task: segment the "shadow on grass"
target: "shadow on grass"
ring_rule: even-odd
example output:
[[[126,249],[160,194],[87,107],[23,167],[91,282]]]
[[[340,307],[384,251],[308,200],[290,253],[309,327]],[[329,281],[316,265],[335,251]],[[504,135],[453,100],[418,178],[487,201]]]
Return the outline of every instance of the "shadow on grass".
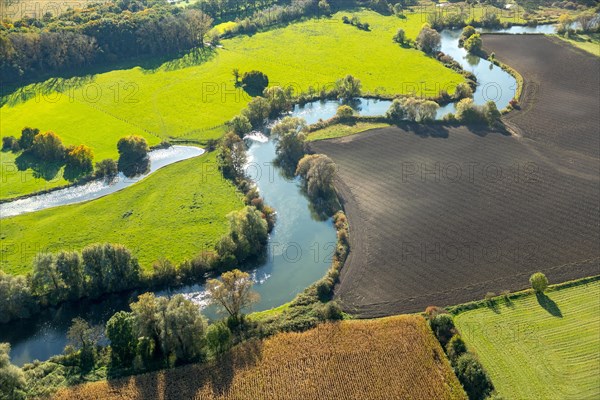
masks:
[[[28,169],[32,169],[34,178],[41,178],[47,181],[50,181],[56,178],[63,164],[62,162],[46,162],[40,161],[35,157],[27,152],[24,152],[15,158],[15,164],[19,171],[25,171]]]
[[[539,304],[549,313],[553,316],[561,318],[563,317],[562,313],[556,302],[549,298],[546,294],[542,293],[536,293],[536,297]]]

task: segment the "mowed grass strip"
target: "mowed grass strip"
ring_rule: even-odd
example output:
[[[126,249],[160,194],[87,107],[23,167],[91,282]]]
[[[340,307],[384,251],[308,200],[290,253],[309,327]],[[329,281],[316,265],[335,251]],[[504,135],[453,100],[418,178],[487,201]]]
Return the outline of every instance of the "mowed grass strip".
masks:
[[[359,122],[349,125],[340,123],[309,133],[307,139],[310,141],[315,141],[348,136],[372,129],[389,127],[390,125],[386,123]]]
[[[227,214],[244,206],[238,190],[216,170],[215,153],[209,153],[200,157],[180,162],[161,169],[145,179],[121,191],[89,202],[54,208],[1,220],[2,269],[9,274],[24,274],[31,271],[31,261],[38,251],[80,250],[88,244],[105,242],[120,243],[128,247],[138,258],[143,268],[150,268],[152,262],[162,257],[178,262],[193,257],[203,250],[212,250],[216,242],[228,229]]]
[[[462,313],[455,317],[455,322],[469,348],[476,352],[484,366],[488,371],[499,394],[507,399],[596,399],[600,397],[600,280],[590,283],[549,292],[545,301],[540,302],[534,294],[513,300],[509,306],[501,305],[496,312],[488,308],[481,308]]]
[[[419,316],[405,315],[376,320],[348,321],[324,324],[304,333],[282,333],[263,341],[252,341],[239,346],[216,362],[189,366],[117,380],[92,383],[59,391],[54,398],[63,400],[88,399],[270,399],[467,399],[440,347],[423,318]]]
[[[339,78],[351,73],[362,81],[364,91],[394,94],[425,91],[430,95],[436,95],[439,89],[446,88],[450,94],[464,78],[416,49],[405,49],[391,40],[398,28],[404,28],[408,37],[415,39],[424,20],[420,14],[409,14],[407,19],[381,15],[371,11],[339,13],[329,18],[313,19],[253,35],[223,40],[223,48],[190,54],[149,71],[141,67],[109,72],[67,81],[52,79],[43,83],[20,88],[0,110],[2,120],[0,136],[18,135],[24,126],[39,127],[42,131],[53,130],[69,145],[85,144],[93,148],[97,160],[108,157],[117,158],[116,143],[121,136],[138,133],[155,145],[161,138],[178,137],[203,140],[222,136],[222,125],[246,106],[250,98],[243,90],[235,88],[232,70],[237,67],[243,72],[255,69],[267,73],[271,85],[292,85],[298,92],[333,84]],[[342,15],[355,16],[371,25],[371,31],[367,32],[341,22]],[[32,185],[22,185],[17,181],[11,181],[11,195],[31,193]],[[34,189],[44,189],[44,183],[39,181]]]

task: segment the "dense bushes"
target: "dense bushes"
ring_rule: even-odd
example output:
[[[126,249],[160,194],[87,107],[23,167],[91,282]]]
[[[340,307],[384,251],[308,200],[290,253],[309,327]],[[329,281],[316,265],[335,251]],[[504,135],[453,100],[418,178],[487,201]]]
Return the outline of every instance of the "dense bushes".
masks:
[[[458,332],[455,326],[451,315],[436,307],[428,307],[425,313],[428,319],[430,327],[445,351],[454,369],[455,373],[462,385],[470,400],[482,400],[492,393],[494,389],[493,385],[487,373],[475,355],[469,352],[464,342]]]
[[[20,400],[26,398],[26,380],[23,371],[10,363],[10,345],[7,343],[0,343],[0,399],[13,400]]]
[[[66,149],[65,162],[65,167],[63,175],[66,179],[71,181],[75,180],[79,177],[90,175],[94,170],[92,161],[94,157],[92,149],[85,145],[81,145],[77,146],[71,146]]]
[[[469,98],[466,98],[459,101],[456,107],[456,119],[466,124],[487,123],[490,127],[497,126],[500,122],[501,115],[497,108],[496,103],[490,100],[483,106],[478,106],[474,104],[473,100]]]
[[[352,18],[348,18],[347,16],[343,16],[341,21],[345,24],[349,24],[358,28],[359,29],[367,31],[371,30],[370,29],[370,25],[367,23],[362,23],[357,16],[353,16]]]
[[[133,177],[148,172],[150,165],[150,161],[148,156],[149,148],[146,139],[140,136],[132,135],[120,139],[117,144],[118,154],[119,152],[118,166],[118,170],[122,172],[127,177]]]
[[[431,121],[435,119],[437,110],[438,110],[439,106],[436,102],[429,100],[420,98],[404,97],[405,98],[395,99],[386,113],[386,117],[393,122],[398,122],[402,120],[421,122]]]
[[[337,197],[334,185],[336,170],[336,165],[330,158],[322,154],[305,155],[298,163],[295,173],[303,178],[304,187],[317,212],[324,215],[331,215],[330,213],[338,207]]]
[[[233,266],[243,262],[250,258],[260,255],[267,243],[268,237],[268,224],[262,213],[253,206],[247,206],[241,210],[232,212],[227,216],[230,223],[229,233],[223,236],[217,244],[216,249],[223,266]]]
[[[337,80],[335,84],[335,88],[337,95],[339,99],[348,100],[361,96],[361,91],[362,85],[359,79],[356,78],[351,75],[347,75],[347,76],[341,79]]]
[[[481,37],[479,33],[475,33],[468,37],[464,42],[464,47],[469,53],[474,54],[481,54],[482,50],[482,41]]]

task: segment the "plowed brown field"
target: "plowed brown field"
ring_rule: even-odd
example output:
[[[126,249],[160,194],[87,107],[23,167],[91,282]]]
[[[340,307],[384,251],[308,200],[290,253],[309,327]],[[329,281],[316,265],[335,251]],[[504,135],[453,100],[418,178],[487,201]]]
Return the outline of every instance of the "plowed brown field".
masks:
[[[346,321],[336,324],[325,324],[304,333],[280,334],[263,342],[253,341],[235,349],[231,355],[214,364],[194,365],[107,382],[98,382],[63,390],[56,394],[55,399],[65,400],[84,399],[138,399],[142,400],[165,399],[181,400],[194,399],[349,399],[467,399],[441,348],[421,316],[400,316],[372,321]]]
[[[346,310],[362,317],[369,317],[419,311],[432,304],[443,306],[482,298],[486,293],[521,289],[528,286],[528,276],[537,270],[545,271],[552,283],[600,273],[600,199],[599,158],[600,60],[544,36],[485,35],[484,46],[525,76],[526,86],[522,110],[509,113],[507,122],[517,133],[511,136],[485,130],[470,130],[464,127],[457,128],[412,126],[379,129],[348,137],[311,143],[313,150],[331,156],[339,168],[338,189],[343,198],[350,224],[351,251],[335,294]]]

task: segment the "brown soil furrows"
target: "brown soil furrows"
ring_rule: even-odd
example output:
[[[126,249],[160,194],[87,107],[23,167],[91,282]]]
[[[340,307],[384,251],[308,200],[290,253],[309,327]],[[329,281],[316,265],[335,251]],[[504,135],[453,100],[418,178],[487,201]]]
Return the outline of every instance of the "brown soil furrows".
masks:
[[[348,137],[311,143],[312,150],[329,155],[338,165],[338,187],[351,227],[351,251],[335,292],[346,311],[365,317],[421,311],[429,305],[450,305],[482,298],[487,293],[526,288],[531,273],[542,270],[553,283],[600,273],[600,92],[599,59],[574,49],[562,42],[542,36],[485,35],[485,48],[521,73],[525,81],[522,109],[510,112],[504,120],[517,135],[508,136],[482,129],[471,130],[465,127],[454,127],[409,125],[405,127],[378,129]]]
[[[525,137],[550,145],[559,153],[568,158],[575,158],[585,155],[597,160],[600,154],[600,112],[600,59],[559,39],[540,35],[484,35],[484,48],[489,53],[494,52],[497,59],[511,66],[524,77],[524,86],[521,101],[523,108],[519,111],[511,112],[505,119],[510,123],[516,125]]]

